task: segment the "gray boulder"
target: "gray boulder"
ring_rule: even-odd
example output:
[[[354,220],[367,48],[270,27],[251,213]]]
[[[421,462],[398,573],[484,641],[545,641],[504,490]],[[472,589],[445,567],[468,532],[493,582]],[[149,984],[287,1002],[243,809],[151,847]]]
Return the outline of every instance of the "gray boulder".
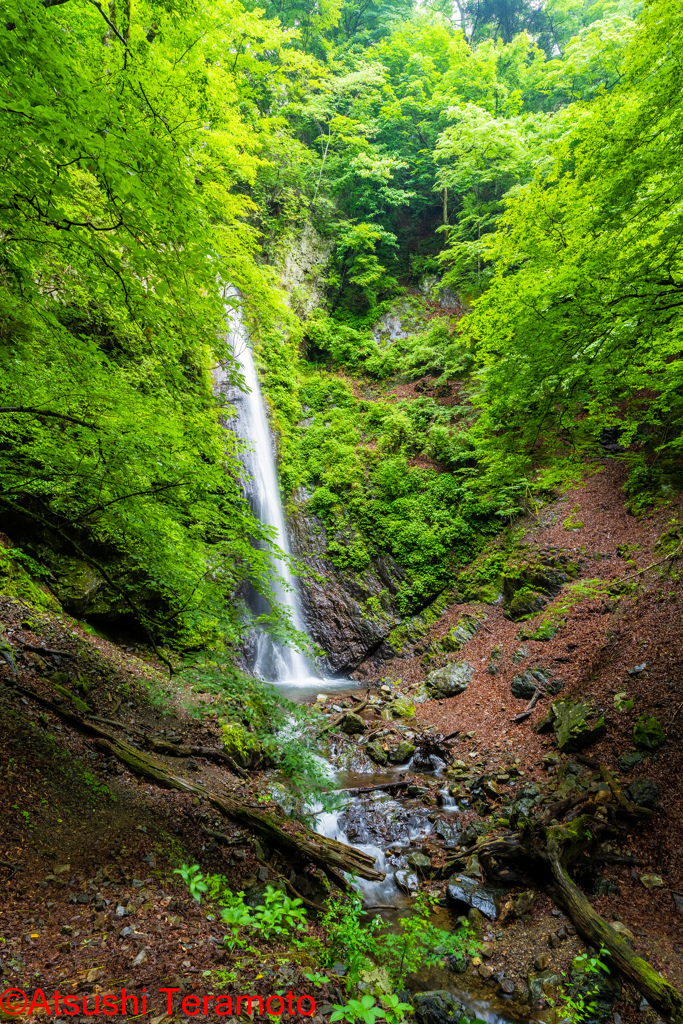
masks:
[[[626,796],[635,804],[647,808],[654,809],[659,800],[660,794],[660,790],[658,785],[654,780],[637,778],[631,782],[626,791]]]
[[[483,885],[475,879],[462,875],[454,875],[448,880],[447,893],[448,897],[456,904],[477,910],[493,921],[499,917],[502,901],[506,891],[501,888]]]
[[[446,990],[436,990],[414,994],[413,1003],[416,1021],[420,1024],[453,1024],[453,1021],[458,1021],[463,1015],[467,1016],[466,1010],[456,997]]]
[[[426,690],[431,697],[438,699],[457,695],[467,688],[474,672],[473,667],[466,661],[451,663],[430,673],[425,682]]]

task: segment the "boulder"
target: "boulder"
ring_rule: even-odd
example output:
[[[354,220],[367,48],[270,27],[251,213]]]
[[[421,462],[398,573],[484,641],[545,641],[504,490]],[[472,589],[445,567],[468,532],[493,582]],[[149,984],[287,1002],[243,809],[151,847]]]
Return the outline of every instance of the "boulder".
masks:
[[[601,738],[606,733],[606,727],[603,715],[597,712],[588,704],[582,701],[574,701],[570,699],[555,700],[551,706],[548,718],[552,715],[551,723],[555,732],[558,746],[561,751],[567,753],[579,751]]]
[[[408,866],[412,868],[424,876],[427,872],[431,871],[431,859],[424,854],[417,852],[410,854],[407,858]]]
[[[401,869],[395,872],[395,880],[398,887],[404,892],[409,895],[414,892],[419,891],[419,880],[415,872]]]
[[[466,661],[451,663],[430,673],[425,682],[426,689],[430,696],[437,699],[454,696],[464,691],[468,686],[474,672],[473,667]]]
[[[368,755],[372,761],[381,766],[386,766],[388,762],[388,756],[380,742],[375,740],[368,743],[365,748]]]
[[[390,748],[387,753],[388,760],[393,764],[404,764],[412,756],[416,749],[414,745],[404,739],[395,746]]]
[[[417,1024],[451,1024],[467,1014],[463,1005],[448,990],[435,990],[415,994],[412,999]]]
[[[464,875],[453,875],[448,881],[447,890],[448,897],[457,905],[478,910],[488,918],[494,921],[499,916],[502,902],[505,892],[502,888],[484,885],[475,879]]]
[[[636,805],[652,809],[654,809],[659,800],[660,794],[660,790],[658,785],[654,780],[637,778],[632,781],[626,790],[626,796]]]
[[[367,725],[361,717],[353,712],[349,711],[344,716],[340,724],[341,731],[349,735],[360,734],[366,731]]]
[[[666,735],[658,719],[643,713],[635,722],[633,728],[633,738],[636,745],[650,751],[655,750],[665,741]]]
[[[532,677],[530,672],[526,672],[514,676],[511,683],[511,688],[512,696],[519,699],[524,699],[528,700],[533,697],[538,687],[537,681]]]
[[[536,974],[530,974],[528,978],[530,997],[532,1004],[538,1004],[543,997],[554,997],[560,984],[562,983],[562,976],[553,972],[552,970],[547,969]]]

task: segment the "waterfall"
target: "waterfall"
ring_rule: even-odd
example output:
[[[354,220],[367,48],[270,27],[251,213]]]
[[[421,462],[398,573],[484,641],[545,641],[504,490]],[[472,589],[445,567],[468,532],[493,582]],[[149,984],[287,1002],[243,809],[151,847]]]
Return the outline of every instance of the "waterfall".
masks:
[[[246,328],[240,310],[229,308],[231,325],[228,341],[241,368],[247,388],[246,392],[228,383],[225,371],[219,367],[215,375],[216,388],[236,410],[236,414],[227,426],[250,445],[240,456],[244,467],[243,486],[254,516],[275,531],[275,542],[283,552],[289,554],[289,546],[283,509],[280,497],[274,447]],[[283,646],[263,631],[258,631],[249,660],[251,672],[276,685],[292,700],[305,700],[322,691],[348,689],[354,685],[347,680],[324,680],[305,656],[295,649]],[[306,633],[296,582],[285,559],[273,558],[274,567],[282,582],[273,580],[271,597],[289,610],[293,626],[302,633]],[[255,616],[269,613],[269,601],[249,586],[245,597],[250,610]],[[236,292],[228,290],[226,296],[239,298]]]

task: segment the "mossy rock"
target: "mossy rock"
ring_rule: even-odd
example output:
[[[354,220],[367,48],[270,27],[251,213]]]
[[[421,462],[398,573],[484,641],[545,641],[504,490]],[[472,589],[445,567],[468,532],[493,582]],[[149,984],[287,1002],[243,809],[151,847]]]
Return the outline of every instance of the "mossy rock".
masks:
[[[451,653],[458,652],[469,640],[473,638],[481,627],[482,623],[481,619],[473,615],[463,615],[454,626],[438,644],[441,650],[447,653]]]
[[[223,721],[221,724],[224,750],[237,764],[244,768],[252,767],[256,765],[260,759],[262,751],[260,742],[240,723],[232,721]]]
[[[468,686],[474,672],[473,668],[466,660],[452,663],[429,674],[425,682],[425,687],[430,696],[436,699],[453,696],[463,692]]]
[[[655,750],[663,744],[666,738],[665,732],[657,718],[643,714],[635,722],[633,728],[633,738],[636,745],[644,749],[652,751]]]
[[[416,749],[414,745],[405,740],[403,740],[394,747],[390,748],[387,753],[388,760],[393,764],[403,764],[413,755]]]
[[[606,731],[606,726],[603,715],[594,711],[592,707],[584,702],[565,699],[552,702],[550,711],[552,715],[552,725],[555,732],[558,746],[561,751],[567,753],[576,752],[592,744],[602,737]]]
[[[528,640],[541,641],[548,641],[554,638],[560,627],[561,623],[554,623],[549,620],[543,620],[541,624],[534,629],[527,627],[522,627],[517,635],[520,641]]]
[[[365,748],[370,759],[375,763],[381,766],[386,766],[388,762],[388,757],[387,753],[382,746],[380,742],[375,740],[367,744]]]

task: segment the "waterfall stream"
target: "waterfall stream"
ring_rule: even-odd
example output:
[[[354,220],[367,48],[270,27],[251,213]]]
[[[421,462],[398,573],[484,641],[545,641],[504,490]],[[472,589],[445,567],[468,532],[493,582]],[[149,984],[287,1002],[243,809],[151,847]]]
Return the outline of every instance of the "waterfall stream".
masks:
[[[244,471],[242,485],[255,517],[274,531],[275,544],[288,556],[290,551],[278,480],[274,445],[249,341],[249,335],[240,310],[230,310],[231,327],[228,338],[232,351],[242,370],[247,391],[230,384],[226,373],[220,366],[215,373],[215,388],[235,409],[235,417],[227,424],[249,446],[241,454]],[[315,697],[318,692],[347,691],[356,687],[350,680],[322,678],[313,663],[301,652],[276,641],[263,629],[255,633],[253,645],[248,658],[250,671],[275,685],[292,701],[304,701]],[[307,634],[297,584],[286,559],[274,557],[273,562],[277,578],[271,584],[273,600],[288,608],[292,623],[299,632]],[[245,597],[250,611],[256,616],[269,614],[270,602],[249,585]],[[234,291],[228,291],[229,297],[240,298]]]

